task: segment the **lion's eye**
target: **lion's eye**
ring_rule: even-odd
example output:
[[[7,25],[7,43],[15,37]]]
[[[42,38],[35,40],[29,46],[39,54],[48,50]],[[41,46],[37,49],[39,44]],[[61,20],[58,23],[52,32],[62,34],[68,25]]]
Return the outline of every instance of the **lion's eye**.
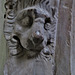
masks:
[[[44,28],[45,30],[49,30],[51,25],[51,19],[50,18],[46,18],[45,21]]]
[[[33,19],[32,18],[27,16],[28,17],[26,17],[21,20],[21,25],[25,27],[31,27],[33,22]]]
[[[24,26],[27,26],[29,22],[29,17],[25,17],[25,18],[21,20],[21,24]]]
[[[50,25],[50,23],[46,23],[44,26],[45,30],[49,30],[50,28],[51,23]]]

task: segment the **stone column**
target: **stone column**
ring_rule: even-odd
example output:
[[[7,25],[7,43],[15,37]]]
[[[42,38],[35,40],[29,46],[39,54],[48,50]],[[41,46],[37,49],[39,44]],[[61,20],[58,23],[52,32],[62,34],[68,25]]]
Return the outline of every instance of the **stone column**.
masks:
[[[55,58],[56,61],[56,75],[71,75],[71,65],[70,61],[71,55],[71,19],[72,5],[72,0],[60,0],[59,7],[58,22],[57,33],[56,48],[56,55],[55,53],[56,57],[55,55],[56,59]]]

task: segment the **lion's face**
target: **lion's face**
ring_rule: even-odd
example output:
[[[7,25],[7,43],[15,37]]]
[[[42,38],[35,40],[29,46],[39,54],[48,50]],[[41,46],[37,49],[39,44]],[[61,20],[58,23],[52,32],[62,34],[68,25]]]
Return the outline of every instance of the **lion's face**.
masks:
[[[53,25],[52,22],[52,17],[45,9],[43,12],[43,9],[34,7],[29,7],[31,8],[27,8],[18,13],[18,14],[15,19],[14,31],[12,35],[12,39],[13,37],[18,43],[16,44],[20,44],[17,46],[20,47],[18,46],[23,47],[21,48],[27,52],[28,51],[33,53],[33,55],[37,53],[41,52],[41,50],[42,50],[46,47],[51,44],[52,33],[51,33]],[[50,51],[47,51],[48,55],[49,53],[48,52]]]

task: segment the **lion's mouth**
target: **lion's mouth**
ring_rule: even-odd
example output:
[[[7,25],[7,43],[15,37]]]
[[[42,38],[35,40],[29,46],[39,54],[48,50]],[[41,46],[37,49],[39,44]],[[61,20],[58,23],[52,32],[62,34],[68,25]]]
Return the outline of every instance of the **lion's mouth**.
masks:
[[[36,45],[32,43],[32,46],[29,42],[28,44],[26,48],[24,48],[22,45],[22,47],[27,50],[30,51],[34,52],[32,51],[37,52],[41,51],[45,46],[43,41],[42,43],[38,44],[36,44]]]
[[[22,51],[27,53],[28,51],[28,55],[34,56],[35,55],[40,53],[43,49],[49,45],[50,45],[50,40],[44,41],[44,40],[38,44],[36,43],[37,44],[32,43],[34,42],[28,39],[27,44],[27,46],[25,47],[21,44],[21,40],[16,36],[13,37],[13,38],[18,41],[17,46],[17,50],[21,49],[23,50],[18,51],[22,53]],[[18,54],[20,54],[19,52]]]

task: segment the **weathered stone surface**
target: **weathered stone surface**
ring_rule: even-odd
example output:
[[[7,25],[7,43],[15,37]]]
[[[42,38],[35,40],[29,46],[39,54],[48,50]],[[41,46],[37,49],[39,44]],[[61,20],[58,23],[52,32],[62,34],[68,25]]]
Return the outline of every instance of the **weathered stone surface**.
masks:
[[[70,42],[71,35],[70,37],[71,29],[71,16],[72,4],[72,0],[60,0],[59,10],[58,19],[57,35],[56,46],[56,55],[55,53],[56,57],[55,55],[56,59],[55,58],[56,62],[56,75],[71,75],[71,68],[70,59],[71,53],[70,55],[71,49],[71,40]]]
[[[6,62],[4,70],[4,75],[75,75],[75,54],[74,56],[75,50],[75,32],[75,27],[74,23],[75,19],[75,1],[73,0],[6,0],[5,9],[6,7],[6,12],[4,16],[5,17],[4,28],[4,32],[6,40],[8,45],[9,53],[9,57]]]
[[[58,1],[56,0],[27,0],[29,1],[23,0],[8,0],[5,5],[6,11],[5,16],[4,33],[8,44],[9,52],[9,57],[6,63],[4,71],[4,75],[54,75],[55,71],[55,49],[56,35],[57,21]]]
[[[3,28],[4,18],[3,20],[4,16],[3,16],[5,12],[4,11],[4,0],[0,0],[0,75],[3,75],[4,66],[6,55],[6,44],[5,39],[3,33]]]
[[[72,13],[71,13],[72,15],[71,24],[72,22],[71,27],[71,75],[75,75],[75,0],[73,0],[72,9]]]

